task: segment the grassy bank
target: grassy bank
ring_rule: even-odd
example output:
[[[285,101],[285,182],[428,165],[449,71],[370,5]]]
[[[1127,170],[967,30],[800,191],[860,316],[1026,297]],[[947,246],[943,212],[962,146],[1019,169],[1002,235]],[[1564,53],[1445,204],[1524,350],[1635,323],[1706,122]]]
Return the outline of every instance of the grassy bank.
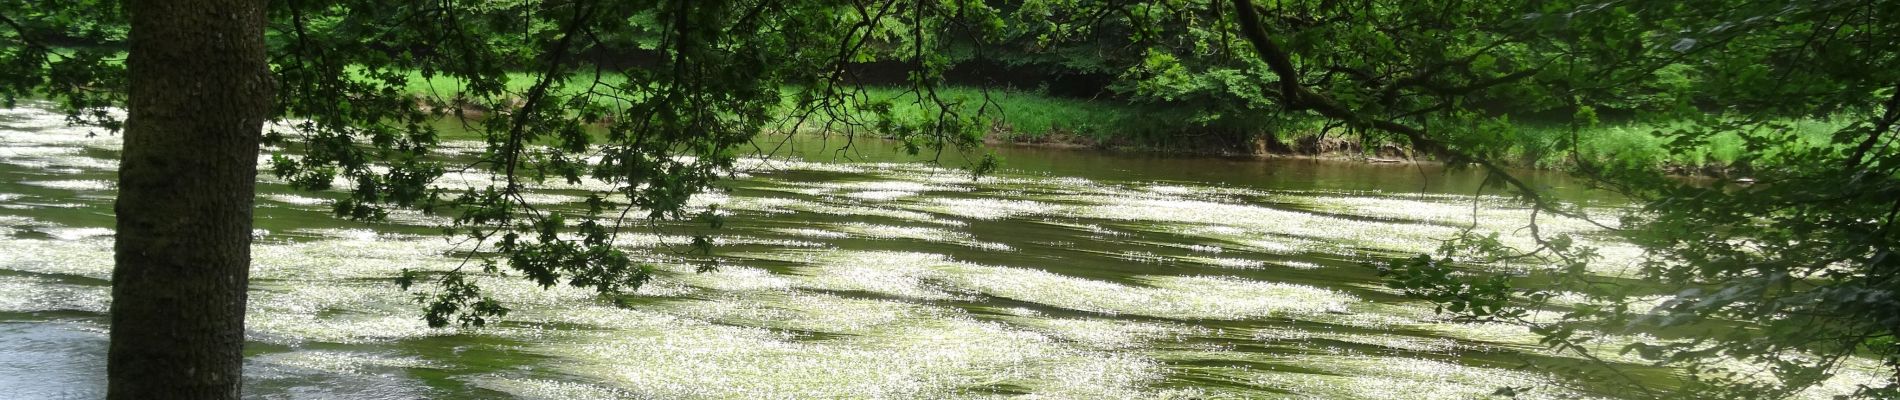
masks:
[[[1675,139],[1672,133],[1690,126],[1685,121],[1653,123],[1631,122],[1608,124],[1578,129],[1573,133],[1571,128],[1534,125],[1525,125],[1518,128],[1512,138],[1514,143],[1511,151],[1519,164],[1542,168],[1563,168],[1574,163],[1567,151],[1574,140],[1578,157],[1598,164],[1643,165],[1662,165],[1684,174],[1722,174],[1721,170],[1740,161],[1745,154],[1756,154],[1762,161],[1773,162],[1782,155],[1776,151],[1748,150],[1741,134],[1734,132],[1717,134],[1680,152],[1671,152],[1669,144]],[[1841,120],[1799,119],[1778,122],[1785,126],[1753,128],[1751,134],[1785,133],[1790,148],[1810,148],[1831,146],[1832,135],[1848,122]]]
[[[940,98],[959,107],[962,114],[973,115],[981,108],[990,128],[988,139],[996,143],[1102,148],[1107,149],[1254,156],[1298,155],[1347,158],[1362,157],[1392,157],[1405,144],[1384,136],[1361,137],[1338,130],[1322,133],[1322,121],[1283,121],[1261,122],[1210,121],[1192,109],[1135,105],[1117,101],[1053,97],[1029,91],[948,86],[937,91]],[[1716,135],[1684,152],[1670,152],[1671,133],[1687,125],[1680,122],[1621,122],[1581,128],[1531,123],[1521,124],[1504,136],[1504,152],[1511,163],[1527,167],[1561,169],[1575,164],[1570,151],[1575,146],[1576,156],[1593,163],[1666,166],[1687,174],[1715,173],[1747,153],[1741,136],[1731,133]],[[872,87],[865,91],[873,99],[890,100],[895,117],[916,120],[932,118],[937,111],[933,103],[918,101],[916,94],[900,88]],[[1823,146],[1843,122],[1820,120],[1786,121],[1792,140]],[[461,90],[461,83],[447,79],[424,79],[418,74],[410,77],[410,92],[449,98]],[[507,85],[511,91],[525,91],[534,83],[529,75],[512,75]],[[625,81],[615,77],[603,77],[602,84],[617,85]],[[578,91],[584,88],[578,80],[564,90]],[[788,121],[777,126],[782,130],[792,129]],[[815,129],[810,123],[800,129]]]
[[[1393,150],[1405,145],[1402,139],[1382,136],[1361,137],[1338,130],[1322,134],[1323,121],[1285,121],[1246,126],[1198,121],[1190,110],[1149,108],[1114,102],[1056,98],[1018,91],[989,91],[988,103],[1002,111],[995,114],[991,138],[1001,142],[1028,144],[1056,144],[1131,150],[1211,153],[1264,156],[1287,155],[1342,157],[1392,157]],[[1663,166],[1684,174],[1717,174],[1747,154],[1762,154],[1767,162],[1778,156],[1775,152],[1747,151],[1742,136],[1733,132],[1714,135],[1682,152],[1671,152],[1670,145],[1677,131],[1690,127],[1688,122],[1630,122],[1626,121],[1576,128],[1565,125],[1521,123],[1503,137],[1505,155],[1511,163],[1526,167],[1557,169],[1572,167],[1578,158],[1596,164]],[[1848,122],[1841,120],[1804,119],[1779,121],[1780,126],[1755,128],[1754,133],[1781,130],[1799,147],[1830,146],[1831,136]],[[976,89],[958,88],[944,91],[947,97],[964,98],[967,105],[976,105],[983,95]],[[900,101],[898,106],[916,113],[926,112],[920,106]],[[889,96],[900,96],[899,91],[886,89]]]

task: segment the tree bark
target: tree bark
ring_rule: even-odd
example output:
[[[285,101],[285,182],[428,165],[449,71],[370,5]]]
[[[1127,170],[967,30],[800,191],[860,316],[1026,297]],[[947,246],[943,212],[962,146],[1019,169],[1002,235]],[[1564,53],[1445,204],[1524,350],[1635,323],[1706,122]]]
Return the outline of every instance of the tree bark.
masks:
[[[270,108],[271,84],[263,35],[266,19],[264,0],[131,0],[125,3],[131,20],[128,113],[119,179],[108,376],[108,399],[237,399],[240,395],[253,204],[260,133]]]

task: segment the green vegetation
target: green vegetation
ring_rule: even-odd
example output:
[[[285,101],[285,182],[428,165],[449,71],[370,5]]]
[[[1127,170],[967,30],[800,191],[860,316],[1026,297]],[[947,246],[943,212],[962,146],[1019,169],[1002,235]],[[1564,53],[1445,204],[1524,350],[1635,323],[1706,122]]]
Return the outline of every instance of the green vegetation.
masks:
[[[1013,89],[952,86],[938,89],[939,97],[956,104],[955,110],[962,113],[984,115],[990,127],[989,135],[997,140],[1025,142],[1070,141],[1082,145],[1121,146],[1140,148],[1163,148],[1169,140],[1182,134],[1210,128],[1190,120],[1189,112],[1138,106],[1115,100],[1073,99]],[[875,102],[889,103],[893,115],[914,123],[931,120],[938,106],[922,102],[914,91],[888,86],[868,86],[863,88],[863,95]],[[451,98],[467,89],[462,81],[445,77],[428,78],[414,72],[407,74],[405,90],[420,96]],[[799,88],[780,88],[787,96],[775,115],[780,119],[774,130],[785,131],[796,121],[788,118],[787,112],[798,107],[796,98],[791,96]],[[534,83],[533,77],[526,73],[509,73],[505,86],[509,91],[524,92]],[[565,86],[570,95],[585,90],[582,84],[591,84],[594,78],[589,75],[574,75]],[[620,75],[605,75],[600,80],[601,85],[621,85],[627,79]],[[869,119],[875,116],[848,107],[857,118]],[[1264,134],[1268,127],[1256,127],[1249,130]],[[612,99],[596,99],[604,105],[612,105]],[[876,132],[854,132],[863,135],[882,136]],[[798,129],[805,131],[818,129],[809,125]]]
[[[1050,144],[1122,149],[1265,155],[1317,155],[1347,157],[1365,156],[1391,140],[1340,132],[1325,132],[1321,121],[1291,122],[1248,127],[1220,126],[1194,120],[1193,111],[1138,105],[1110,99],[1075,99],[1019,90],[953,86],[938,89],[941,97],[957,104],[958,111],[968,114],[984,113],[991,139],[1007,143]],[[1670,134],[1692,124],[1666,121],[1662,122],[1612,122],[1576,128],[1576,156],[1600,164],[1663,167],[1684,175],[1727,175],[1726,168],[1743,159],[1746,150],[1740,133],[1721,133],[1679,154],[1671,153]],[[1504,138],[1510,142],[1501,161],[1524,167],[1567,169],[1576,167],[1569,151],[1573,133],[1570,127],[1531,122],[1510,125],[1513,133]],[[936,106],[922,103],[914,92],[882,85],[863,88],[869,98],[890,103],[893,114],[910,121],[930,121]],[[1789,128],[1808,145],[1821,146],[1847,122],[1807,119],[1789,121]],[[451,97],[465,89],[460,82],[446,78],[426,78],[411,72],[406,90],[422,96]],[[1320,140],[1324,136],[1353,145],[1349,148],[1295,148],[1295,143]],[[527,73],[511,73],[506,83],[510,91],[525,91],[533,81]],[[607,76],[600,80],[603,85],[624,85],[625,77]],[[793,121],[781,114],[774,130],[788,130]],[[1257,149],[1247,147],[1256,139],[1273,141],[1272,145]],[[795,99],[787,97],[780,111],[797,107]],[[569,78],[576,84],[593,79],[589,75]],[[878,137],[878,132],[855,132]],[[809,124],[800,130],[818,130]],[[570,84],[570,91],[583,90]]]
[[[127,138],[125,154],[119,219],[138,232],[119,232],[121,268],[145,265],[129,254],[163,251],[179,260],[211,259],[231,274],[175,274],[177,288],[206,288],[205,304],[236,305],[247,255],[251,193],[211,193],[176,176],[186,165],[224,179],[224,189],[250,190],[255,133],[265,121],[295,118],[297,131],[262,134],[276,149],[267,170],[296,189],[348,191],[333,203],[336,215],[372,221],[414,209],[453,221],[446,234],[472,244],[470,268],[400,273],[430,326],[484,326],[512,310],[483,289],[484,277],[521,276],[542,287],[572,285],[611,299],[647,284],[658,269],[614,243],[629,222],[694,221],[685,255],[714,271],[711,231],[726,223],[719,210],[690,208],[691,200],[734,171],[752,138],[774,131],[812,129],[889,136],[911,155],[963,154],[974,175],[995,170],[998,161],[981,146],[1000,132],[1040,140],[1251,152],[1267,146],[1384,154],[1399,146],[1422,157],[1475,170],[1534,214],[1517,230],[1449,234],[1443,247],[1422,256],[1366,260],[1397,293],[1438,304],[1446,319],[1522,327],[1538,335],[1538,344],[1591,363],[1531,363],[1527,368],[1558,372],[1607,396],[1663,398],[1783,398],[1814,388],[1849,359],[1872,358],[1900,376],[1900,187],[1900,40],[1900,5],[1888,0],[1767,2],[1724,0],[1657,2],[1312,1],[822,0],[389,2],[365,0],[204,0],[207,9],[235,9],[230,25],[146,2],[0,0],[0,98],[42,96],[59,100],[73,120],[120,128],[110,106],[128,104]],[[159,277],[115,281],[141,321],[190,320],[227,334],[202,338],[230,354],[243,309],[205,319],[153,305],[191,295],[168,295]],[[1632,202],[1613,223],[1514,175],[1513,163],[1562,169]],[[472,132],[485,143],[467,162],[438,158],[443,117],[483,112]],[[553,182],[573,185],[584,209],[547,209],[529,200],[528,186]],[[1642,253],[1611,274],[1590,235],[1632,240]],[[476,170],[497,178],[468,188],[431,185],[450,170]],[[196,383],[235,397],[237,360],[214,365],[223,381]],[[1627,353],[1668,374],[1641,374],[1605,358]],[[1900,382],[1856,388],[1860,396],[1897,396]],[[1684,181],[1677,175],[1709,171],[1750,180]],[[217,246],[162,246],[171,239],[228,238]],[[1581,221],[1604,232],[1552,229],[1550,219]],[[160,221],[217,220],[203,233]],[[1623,344],[1609,337],[1658,334],[1662,340]],[[983,93],[968,87],[1035,88]],[[214,208],[157,207],[203,202]]]

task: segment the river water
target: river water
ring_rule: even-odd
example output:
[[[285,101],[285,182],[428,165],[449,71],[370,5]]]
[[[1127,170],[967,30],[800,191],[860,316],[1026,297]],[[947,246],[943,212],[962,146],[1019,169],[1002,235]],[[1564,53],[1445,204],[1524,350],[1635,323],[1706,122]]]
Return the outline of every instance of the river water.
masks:
[[[658,265],[661,275],[618,306],[579,288],[542,289],[521,278],[483,277],[479,283],[516,311],[486,328],[428,329],[417,305],[391,282],[399,271],[453,269],[457,244],[439,235],[440,217],[398,212],[382,224],[330,218],[327,202],[340,194],[298,192],[260,176],[249,327],[246,396],[265,399],[568,398],[1129,398],[1484,398],[1502,387],[1529,387],[1524,398],[1565,398],[1580,394],[1559,378],[1519,366],[1574,362],[1541,349],[1532,333],[1512,325],[1452,323],[1383,287],[1364,261],[1429,252],[1452,233],[1472,223],[1520,245],[1529,213],[1503,197],[1475,193],[1481,175],[1424,166],[1183,157],[1002,147],[1006,170],[976,179],[956,169],[957,156],[925,164],[900,156],[885,142],[861,139],[842,152],[840,139],[764,137],[761,149],[787,142],[772,158],[749,160],[733,180],[692,202],[731,213],[716,235],[715,271],[703,272],[679,255],[688,227],[622,235],[616,242]],[[0,111],[0,399],[95,398],[103,394],[116,137],[69,126],[39,103]],[[1623,274],[1641,253],[1589,224],[1544,216],[1545,233],[1576,232],[1607,255],[1601,273]],[[1535,182],[1609,216],[1618,202],[1558,176],[1535,176]],[[591,184],[541,186],[529,200],[551,207],[573,206]],[[1823,398],[1875,378],[1868,372],[1851,371],[1806,395]],[[443,178],[443,186],[486,184],[491,176],[464,172]],[[1609,335],[1604,348],[1652,338],[1641,334]],[[1638,363],[1610,352],[1611,361]]]

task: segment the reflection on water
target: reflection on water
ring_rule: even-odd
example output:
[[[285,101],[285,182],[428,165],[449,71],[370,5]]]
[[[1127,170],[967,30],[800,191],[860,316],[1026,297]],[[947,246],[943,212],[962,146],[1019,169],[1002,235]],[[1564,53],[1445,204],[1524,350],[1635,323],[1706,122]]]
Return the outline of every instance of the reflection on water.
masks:
[[[733,214],[716,239],[718,269],[704,273],[672,251],[688,240],[672,233],[625,234],[615,242],[659,266],[661,275],[621,308],[580,288],[542,289],[520,278],[480,277],[491,294],[516,309],[503,323],[480,329],[430,329],[390,279],[403,269],[453,269],[455,244],[436,235],[441,218],[401,212],[380,225],[342,221],[327,216],[329,193],[295,193],[265,176],[260,187],[249,331],[247,395],[263,398],[909,398],[1038,396],[1048,398],[1469,398],[1486,396],[1502,386],[1530,387],[1529,399],[1577,395],[1550,376],[1513,368],[1528,362],[1566,362],[1545,352],[1521,327],[1451,323],[1381,287],[1362,260],[1430,251],[1449,233],[1473,222],[1521,245],[1526,239],[1511,234],[1529,215],[1500,197],[1472,197],[1479,175],[1417,166],[1376,166],[1295,160],[1236,160],[1019,148],[999,148],[1011,169],[978,179],[950,168],[908,162],[876,141],[860,140],[845,154],[817,138],[794,137],[778,158],[750,160],[722,190],[695,197],[693,207],[717,207]],[[102,386],[116,138],[65,127],[58,116],[32,107],[0,111],[0,398],[93,398]],[[1575,232],[1604,249],[1604,274],[1617,274],[1640,254],[1586,223],[1544,217],[1545,232]],[[529,200],[553,208],[576,207],[587,184],[541,187]],[[1615,204],[1554,176],[1539,178],[1569,198],[1606,208]],[[1810,396],[1835,394],[1874,375],[1850,371]],[[443,178],[441,186],[485,184],[491,176],[465,172]],[[1611,344],[1656,339],[1629,334],[1610,339]]]
[[[105,383],[101,378],[105,371],[106,339],[103,330],[88,326],[27,320],[0,322],[0,398],[17,399],[62,398],[103,398],[105,391]],[[6,304],[9,311],[14,304]]]

